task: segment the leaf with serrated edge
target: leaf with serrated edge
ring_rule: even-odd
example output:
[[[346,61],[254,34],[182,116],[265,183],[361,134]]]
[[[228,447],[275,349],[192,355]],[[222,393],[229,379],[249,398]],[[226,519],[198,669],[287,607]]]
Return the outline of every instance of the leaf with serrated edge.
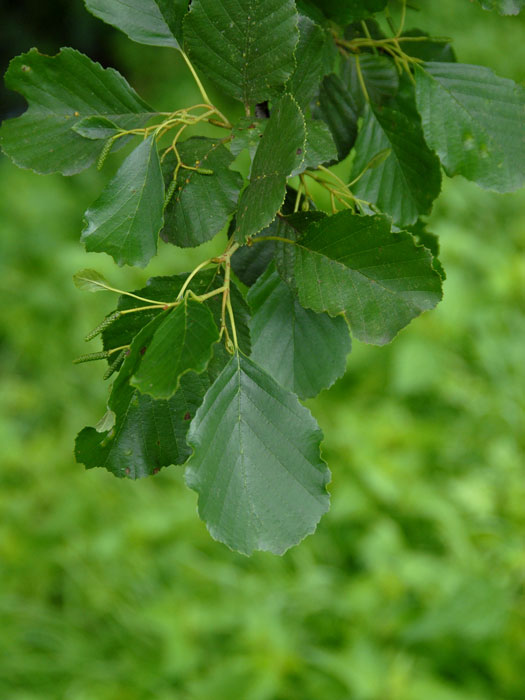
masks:
[[[178,151],[183,164],[213,172],[205,175],[201,172],[180,168],[177,179],[177,187],[164,212],[164,227],[160,234],[163,240],[182,247],[197,246],[209,240],[222,230],[237,207],[238,197],[243,184],[242,175],[228,168],[234,160],[232,154],[216,139],[194,137],[178,145]],[[166,188],[173,179],[173,173],[177,163],[175,156],[171,152],[162,162]]]
[[[142,44],[179,48],[182,41],[182,21],[188,7],[188,0],[85,0],[86,8],[94,15],[103,21],[119,29],[128,35],[130,39]]]
[[[127,264],[144,267],[156,253],[158,234],[163,224],[164,186],[156,144],[153,135],[140,144],[126,159],[101,195],[85,214],[86,225],[81,237],[88,252],[104,252],[112,256],[119,265]]]
[[[114,424],[110,429],[100,431],[101,426],[84,428],[77,437],[75,451],[76,459],[88,468],[102,467],[119,477],[140,478],[154,474],[162,467],[185,462],[191,451],[186,441],[186,433],[209,385],[208,377],[191,372],[183,375],[178,392],[168,401],[157,401],[130,386],[129,379],[142,355],[143,348],[147,347],[155,330],[162,321],[162,315],[143,328],[133,342],[113,387],[108,405],[109,411],[115,415]]]
[[[299,40],[295,52],[296,66],[285,87],[286,91],[294,96],[301,109],[305,110],[309,105],[316,92],[319,82],[325,73],[324,58],[325,45],[328,40],[328,34],[310,19],[304,16],[299,16]]]
[[[358,105],[338,75],[331,74],[324,77],[320,85],[318,98],[313,110],[313,116],[323,120],[328,126],[338,150],[338,159],[342,160],[347,156],[355,142],[357,134]]]
[[[300,165],[304,158],[305,142],[305,124],[303,115],[294,98],[286,94],[271,115],[254,159],[249,184],[242,194],[239,203],[235,236],[240,243],[246,242],[247,238],[257,233],[273,221],[285,198],[287,177]]]
[[[106,140],[116,135],[119,131],[118,126],[110,120],[104,117],[96,116],[87,117],[76,123],[72,128],[76,133],[85,138],[93,140]]]
[[[446,63],[427,63],[416,69],[416,91],[417,107],[422,117],[423,129],[427,142],[437,153],[448,175],[460,174],[484,188],[504,192],[514,191],[525,183],[525,89],[510,80],[498,77],[488,68],[464,64]]]
[[[309,411],[300,404],[296,396],[283,388],[269,375],[242,354],[235,354],[209,390],[191,425],[187,441],[195,449],[186,469],[186,484],[199,494],[198,509],[212,536],[233,549],[247,555],[258,549],[281,554],[314,531],[318,522],[329,506],[329,498],[326,488],[329,478],[329,471],[320,456],[321,432]]]
[[[353,335],[364,342],[382,345],[391,341],[397,333],[413,319],[424,311],[435,307],[442,297],[440,275],[432,268],[432,256],[430,251],[416,245],[411,235],[405,232],[392,233],[388,218],[384,216],[358,217],[347,210],[313,223],[294,246],[294,276],[300,304],[317,312],[325,311],[334,316],[344,312],[349,322]]]
[[[284,387],[296,393],[302,399],[316,396],[322,389],[330,387],[345,372],[347,356],[352,348],[347,324],[342,316],[332,317],[325,313],[316,313],[301,306],[288,285],[283,282],[272,264],[249,291],[248,300],[253,314],[251,324],[252,350],[251,358]]]
[[[294,69],[294,50],[298,40],[297,16],[294,0],[193,0],[189,13],[184,22],[184,39],[192,62],[229,95],[249,105],[261,102],[271,97],[273,89],[284,84]]]
[[[317,119],[309,119],[305,120],[306,130],[305,155],[303,161],[300,166],[293,171],[291,175],[296,175],[301,173],[308,169],[315,170],[320,165],[329,163],[338,159],[338,152],[329,128],[325,122]]]
[[[410,119],[398,110],[387,108],[372,109],[369,105],[365,111],[364,121],[355,146],[356,155],[353,166],[352,177],[358,177],[377,154],[386,149],[392,149],[389,157],[377,167],[368,170],[352,188],[355,195],[378,206],[380,210],[392,216],[395,223],[401,225],[414,223],[420,215],[429,213],[433,202],[440,192],[441,186],[441,172],[438,158],[426,145],[420,124]]]
[[[57,55],[52,57],[41,54],[35,49],[12,59],[5,77],[6,87],[21,93],[29,104],[28,110],[18,118],[5,120],[0,130],[0,143],[4,151],[18,166],[31,169],[42,174],[59,172],[65,175],[73,175],[88,167],[97,160],[104,146],[101,141],[94,141],[84,138],[73,130],[74,125],[91,116],[105,116],[123,130],[142,128],[156,113],[135,92],[118,72],[110,68],[106,69],[83,54],[71,48],[64,48]]]
[[[170,398],[178,389],[182,375],[191,370],[200,373],[204,371],[211,358],[213,344],[219,340],[218,328],[210,311],[205,304],[189,298],[173,309],[157,329],[137,370],[131,380],[131,384],[136,387],[143,393],[149,394],[156,398]]]

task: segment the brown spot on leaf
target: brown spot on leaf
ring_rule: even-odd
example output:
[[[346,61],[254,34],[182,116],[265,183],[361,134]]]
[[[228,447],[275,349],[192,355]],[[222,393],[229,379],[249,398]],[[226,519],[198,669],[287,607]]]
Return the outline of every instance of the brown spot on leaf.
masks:
[[[140,349],[140,354],[143,356],[145,353],[147,348],[145,346]]]
[[[126,475],[129,476],[130,474],[130,469],[128,466],[125,470]]]
[[[190,420],[191,418],[191,414],[188,412],[186,412],[184,416],[184,420]]]

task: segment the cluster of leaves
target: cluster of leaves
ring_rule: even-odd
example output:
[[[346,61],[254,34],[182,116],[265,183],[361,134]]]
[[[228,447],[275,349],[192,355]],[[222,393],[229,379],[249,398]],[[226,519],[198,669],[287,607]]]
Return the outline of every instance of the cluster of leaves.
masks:
[[[444,272],[438,259],[438,241],[423,222],[441,188],[441,168],[450,176],[460,174],[485,188],[507,193],[525,182],[525,89],[483,67],[458,64],[449,41],[405,28],[406,2],[395,24],[387,1],[255,0],[191,0],[111,0],[85,0],[88,10],[138,42],[179,49],[201,90],[203,103],[163,114],[148,106],[116,71],[102,67],[71,48],[49,58],[33,50],[11,61],[5,83],[25,96],[30,106],[23,116],[5,123],[0,133],[2,148],[19,165],[43,173],[76,174],[136,137],[140,140],[86,215],[82,239],[88,251],[106,252],[119,264],[145,266],[156,253],[158,236],[179,247],[198,246],[228,227],[228,244],[223,253],[184,275],[151,279],[145,288],[131,293],[113,289],[98,273],[87,269],[75,277],[79,288],[120,292],[117,307],[86,339],[102,336],[103,350],[77,360],[107,359],[106,379],[116,373],[105,417],[95,426],[80,431],[75,455],[87,468],[104,467],[119,477],[140,478],[171,464],[186,464],[186,481],[199,495],[199,512],[214,537],[246,555],[257,549],[281,553],[313,531],[328,505],[329,472],[320,454],[321,431],[300,400],[316,395],[343,374],[352,336],[367,343],[387,344],[410,320],[439,303]],[[245,116],[233,123],[212,104],[195,69],[245,106]],[[187,136],[187,130],[205,122],[216,127],[217,137]],[[346,159],[352,164],[351,182],[345,182],[329,167]],[[245,178],[236,167],[236,157],[245,150],[251,163]],[[518,12],[521,2],[492,3],[502,12]],[[328,212],[319,208],[318,191],[330,193]]]

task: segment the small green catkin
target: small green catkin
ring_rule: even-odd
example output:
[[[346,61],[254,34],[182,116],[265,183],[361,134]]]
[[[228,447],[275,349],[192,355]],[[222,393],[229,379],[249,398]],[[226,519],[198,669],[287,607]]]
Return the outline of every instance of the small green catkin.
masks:
[[[166,208],[171,200],[176,189],[177,185],[177,180],[173,179],[170,184],[166,193],[164,203],[164,208]]]
[[[113,138],[110,138],[104,146],[97,163],[97,170],[101,170],[103,166],[105,161],[108,156],[113,144],[114,140]]]
[[[108,351],[101,351],[97,352],[83,355],[73,360],[73,364],[78,364],[105,359],[109,357],[111,353]]]
[[[101,333],[116,320],[121,316],[121,311],[115,311],[104,319],[101,323],[88,334],[84,337],[86,342],[91,340]]]
[[[119,369],[125,358],[127,352],[126,348],[120,352],[115,360],[109,366],[103,376],[103,380],[109,379],[113,374],[115,372]]]

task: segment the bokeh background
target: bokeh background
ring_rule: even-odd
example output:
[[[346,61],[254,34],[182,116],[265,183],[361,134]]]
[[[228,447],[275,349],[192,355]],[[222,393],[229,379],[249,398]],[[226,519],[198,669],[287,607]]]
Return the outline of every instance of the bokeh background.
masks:
[[[280,559],[263,553],[247,559],[212,541],[196,515],[196,496],[184,486],[180,467],[163,470],[156,478],[133,483],[75,464],[72,449],[75,432],[103,415],[107,390],[100,365],[72,366],[71,359],[87,350],[82,338],[115,303],[110,296],[81,294],[70,279],[81,268],[94,267],[123,288],[140,287],[149,275],[181,272],[207,256],[202,249],[182,252],[162,245],[160,257],[144,271],[117,268],[107,256],[85,253],[78,241],[83,211],[96,197],[117,163],[111,161],[103,173],[88,172],[71,179],[21,171],[0,155],[0,699],[13,700],[523,700],[525,696],[525,399],[525,192],[497,197],[458,178],[447,182],[429,224],[440,237],[446,270],[445,299],[438,309],[415,321],[387,348],[355,345],[345,377],[309,405],[325,431],[323,451],[332,471],[332,508],[314,535]],[[80,0],[22,1],[0,8],[1,62],[35,45],[50,54],[69,44],[120,70],[147,100],[162,109],[196,103],[199,98],[175,52],[141,46],[87,15]],[[454,38],[459,60],[490,66],[501,75],[525,82],[525,20],[489,14],[466,0],[423,2],[421,17],[411,11],[408,24]],[[22,98],[2,91],[2,116],[14,116],[24,108]],[[222,109],[233,110],[213,93]]]

